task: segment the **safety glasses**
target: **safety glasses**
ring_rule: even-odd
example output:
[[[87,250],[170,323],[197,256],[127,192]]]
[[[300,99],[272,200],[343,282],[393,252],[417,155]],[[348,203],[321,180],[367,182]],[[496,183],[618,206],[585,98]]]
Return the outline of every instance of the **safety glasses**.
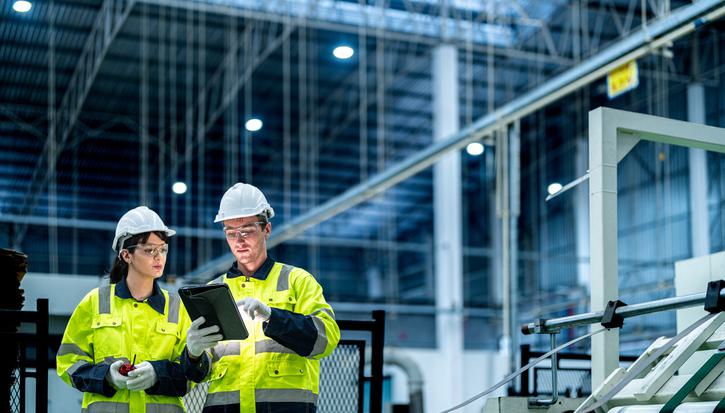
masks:
[[[231,241],[235,241],[248,238],[254,236],[258,234],[261,226],[267,223],[260,221],[258,222],[254,222],[240,227],[232,228],[225,228],[224,230],[226,238]]]
[[[166,257],[169,251],[169,247],[167,243],[159,246],[148,245],[144,244],[138,244],[130,246],[124,248],[130,250],[131,248],[135,248],[135,250],[146,256],[154,258],[158,256]]]

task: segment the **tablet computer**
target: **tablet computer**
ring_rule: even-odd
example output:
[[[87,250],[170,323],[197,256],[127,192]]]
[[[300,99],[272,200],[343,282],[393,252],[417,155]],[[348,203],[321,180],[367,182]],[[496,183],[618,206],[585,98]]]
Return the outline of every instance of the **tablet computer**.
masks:
[[[219,328],[224,340],[242,340],[247,338],[249,334],[241,317],[228,285],[223,283],[218,284],[198,285],[185,286],[179,289],[179,295],[191,319],[191,321],[203,316],[206,322],[200,327],[208,327],[216,324]]]

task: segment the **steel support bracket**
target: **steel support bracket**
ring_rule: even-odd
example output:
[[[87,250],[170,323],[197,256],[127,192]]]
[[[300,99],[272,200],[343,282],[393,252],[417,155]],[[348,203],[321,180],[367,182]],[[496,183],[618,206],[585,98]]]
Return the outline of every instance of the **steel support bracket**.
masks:
[[[612,300],[607,303],[605,308],[601,323],[602,326],[609,329],[612,328],[620,328],[623,326],[624,318],[620,315],[616,313],[616,309],[627,305],[627,304],[619,300]]]
[[[708,283],[704,306],[705,311],[712,313],[717,313],[725,310],[725,299],[720,296],[721,289],[725,288],[725,280],[718,280],[716,281],[712,281]]]

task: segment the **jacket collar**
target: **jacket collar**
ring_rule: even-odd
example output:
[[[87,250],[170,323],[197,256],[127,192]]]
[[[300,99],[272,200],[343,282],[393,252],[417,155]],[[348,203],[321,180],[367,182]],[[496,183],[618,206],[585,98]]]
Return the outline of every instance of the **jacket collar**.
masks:
[[[250,277],[261,280],[266,280],[271,270],[275,263],[275,261],[268,256],[262,266]],[[243,275],[243,273],[238,269],[238,265],[236,261],[235,261],[227,272],[227,278],[235,278]]]
[[[154,310],[163,315],[164,314],[165,298],[158,284],[157,280],[154,280],[153,285],[153,293],[145,300]],[[115,291],[115,295],[120,298],[125,299],[133,298],[126,281],[125,276],[121,281],[116,284]]]

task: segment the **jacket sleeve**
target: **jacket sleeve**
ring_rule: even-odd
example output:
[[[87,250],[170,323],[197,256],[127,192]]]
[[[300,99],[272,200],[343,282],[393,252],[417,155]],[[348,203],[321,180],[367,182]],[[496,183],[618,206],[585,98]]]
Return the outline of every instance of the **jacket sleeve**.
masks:
[[[290,275],[291,286],[296,295],[297,301],[294,312],[281,309],[273,308],[269,321],[264,324],[264,334],[294,351],[301,356],[319,359],[328,355],[335,349],[340,337],[340,332],[332,309],[323,296],[323,289],[310,274],[299,268],[295,268]]]
[[[116,391],[105,379],[107,373],[110,367],[110,363],[105,363],[94,364],[93,349],[93,335],[90,329],[94,312],[94,299],[98,294],[98,290],[94,289],[86,295],[76,308],[73,313],[65,330],[56,358],[57,372],[63,381],[82,392],[89,392],[101,394],[110,397],[114,395]]]
[[[186,339],[186,333],[189,327],[190,321],[182,302],[179,302],[179,315],[177,325],[177,330],[179,333],[179,337],[168,360],[148,361],[152,364],[157,376],[157,381],[155,385],[150,388],[145,390],[146,394],[180,397],[184,396],[190,388],[190,384],[186,377],[184,369],[181,364],[181,358],[185,351]]]

